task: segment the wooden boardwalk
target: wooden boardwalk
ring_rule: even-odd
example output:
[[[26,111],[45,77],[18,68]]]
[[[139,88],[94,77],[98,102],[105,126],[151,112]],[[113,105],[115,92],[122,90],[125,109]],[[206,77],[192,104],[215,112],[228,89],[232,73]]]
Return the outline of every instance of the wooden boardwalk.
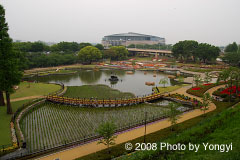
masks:
[[[50,95],[46,96],[46,100],[52,102],[52,103],[56,103],[68,105],[83,106],[105,107],[109,106],[108,107],[116,106],[114,107],[121,106],[126,106],[133,105],[146,102],[150,102],[161,98],[163,97],[163,95],[159,93],[155,93],[147,96],[127,99],[100,99],[102,100],[96,99],[85,99],[64,97],[65,96]]]

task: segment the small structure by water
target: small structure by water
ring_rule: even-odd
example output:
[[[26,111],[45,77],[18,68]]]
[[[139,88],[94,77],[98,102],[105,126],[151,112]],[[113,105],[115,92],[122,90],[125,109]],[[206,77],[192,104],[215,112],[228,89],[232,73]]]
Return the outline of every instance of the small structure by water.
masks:
[[[117,76],[112,75],[109,79],[109,81],[113,82],[117,82],[119,80]]]

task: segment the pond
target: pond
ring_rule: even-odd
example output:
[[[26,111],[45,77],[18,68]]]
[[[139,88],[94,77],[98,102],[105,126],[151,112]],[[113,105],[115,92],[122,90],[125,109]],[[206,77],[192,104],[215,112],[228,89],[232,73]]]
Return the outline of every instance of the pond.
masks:
[[[164,86],[160,84],[159,83],[160,79],[165,78],[169,79],[168,80],[168,84],[165,85],[167,86],[171,86],[174,82],[168,78],[168,75],[163,73],[151,71],[137,71],[139,70],[134,71],[118,70],[110,69],[92,70],[80,69],[82,70],[76,70],[78,71],[74,74],[64,75],[53,75],[41,77],[34,77],[30,79],[32,80],[36,80],[40,82],[54,83],[58,83],[60,82],[67,86],[74,86],[91,85],[102,84],[110,86],[112,88],[117,89],[123,92],[130,92],[138,96],[146,95],[152,93],[152,88],[153,86],[149,86],[145,85],[145,82],[154,82],[155,84],[154,86]],[[110,83],[109,78],[113,75],[117,76],[119,80],[116,82],[111,82]],[[132,72],[132,74],[130,73],[128,72]],[[156,77],[153,76],[156,75]]]

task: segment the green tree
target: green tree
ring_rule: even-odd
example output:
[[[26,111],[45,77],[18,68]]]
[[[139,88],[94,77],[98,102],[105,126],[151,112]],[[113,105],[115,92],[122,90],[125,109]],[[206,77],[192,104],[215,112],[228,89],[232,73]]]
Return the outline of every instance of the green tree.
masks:
[[[128,55],[129,54],[127,49],[123,46],[114,46],[110,48],[115,51],[116,55],[117,55],[115,60],[122,60],[127,59]]]
[[[205,63],[213,60],[217,60],[215,59],[219,56],[220,50],[219,48],[206,43],[200,43],[198,46],[197,51],[196,49],[196,53],[200,59],[201,60]]]
[[[192,57],[194,60],[195,61],[197,57],[196,50],[198,46],[198,42],[191,40],[186,40],[184,41],[180,41],[174,45],[172,49],[173,55],[174,57],[179,58],[186,60],[187,60]]]
[[[221,72],[220,72],[218,77],[217,82],[218,83],[222,80],[226,83],[229,78],[230,73],[229,70],[230,69],[226,69],[224,70]]]
[[[204,116],[206,112],[209,108],[209,106],[212,100],[212,98],[209,93],[205,93],[202,97],[202,105],[200,109],[201,110],[204,112]]]
[[[182,106],[180,105],[182,104],[178,103],[170,102],[169,105],[169,109],[170,109],[168,113],[169,119],[169,120],[171,123],[171,130],[174,130],[174,126],[176,125],[177,121],[180,117],[179,113],[180,114],[181,112],[177,109]]]
[[[194,75],[193,80],[195,82],[196,86],[199,86],[202,82],[201,76],[199,75]]]
[[[5,11],[2,5],[0,5],[0,18],[1,16],[0,23],[0,71],[0,92],[5,91],[6,95],[7,107],[7,114],[12,114],[12,110],[10,100],[10,94],[12,91],[13,86],[19,84],[22,76],[22,74],[19,70],[18,61],[16,54],[13,49],[12,46],[12,40],[9,36],[8,31],[8,26],[6,22],[5,21]]]
[[[168,84],[168,79],[166,78],[162,78],[161,80],[160,78],[159,84],[163,84],[164,86],[165,89],[165,85]]]
[[[110,60],[117,60],[117,55],[116,51],[110,48],[111,49],[104,50],[103,53],[103,57],[106,58],[110,58]]]
[[[80,43],[79,46],[78,50],[79,49],[80,50],[85,47],[89,46],[93,46],[92,45],[91,43],[87,43],[83,42],[85,43]]]
[[[135,48],[135,45],[133,44],[131,44],[126,47],[128,48]]]
[[[240,53],[234,52],[230,52],[223,55],[225,56],[222,58],[224,62],[232,66],[238,66],[239,68],[240,64]]]
[[[103,138],[99,140],[98,144],[103,144],[107,146],[109,153],[110,153],[109,147],[111,146],[109,145],[113,145],[115,144],[115,140],[117,136],[114,135],[116,129],[117,129],[116,125],[112,122],[104,122],[106,123],[102,123],[96,131],[96,132]]]
[[[181,86],[184,81],[184,77],[182,76],[178,76],[178,81],[180,84]]]
[[[237,46],[236,42],[232,42],[234,43],[227,45],[224,51],[227,52],[233,52],[237,53],[238,49],[238,44]]]
[[[204,82],[207,83],[211,82],[212,80],[212,78],[210,74],[208,73],[210,72],[205,72]]]
[[[78,56],[81,62],[84,63],[90,63],[96,61],[98,61],[101,57],[102,59],[102,54],[100,50],[95,47],[91,46],[88,46],[83,48],[78,52]]]
[[[94,46],[100,50],[104,50],[104,46],[101,44],[97,44]]]

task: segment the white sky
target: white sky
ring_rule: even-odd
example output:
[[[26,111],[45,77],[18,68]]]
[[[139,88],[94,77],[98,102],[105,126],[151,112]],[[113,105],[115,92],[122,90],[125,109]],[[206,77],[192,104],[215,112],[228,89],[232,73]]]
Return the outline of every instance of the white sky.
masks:
[[[239,19],[240,15],[240,0],[0,0],[6,11],[6,18],[9,25],[9,31],[11,38],[16,40],[35,41],[39,40],[49,42],[71,41],[100,43],[103,36],[111,34],[129,32],[134,32],[154,35],[166,38],[167,43],[173,44],[181,40],[195,40],[202,42],[210,43],[216,45],[225,45],[235,41],[240,44],[240,23]]]

